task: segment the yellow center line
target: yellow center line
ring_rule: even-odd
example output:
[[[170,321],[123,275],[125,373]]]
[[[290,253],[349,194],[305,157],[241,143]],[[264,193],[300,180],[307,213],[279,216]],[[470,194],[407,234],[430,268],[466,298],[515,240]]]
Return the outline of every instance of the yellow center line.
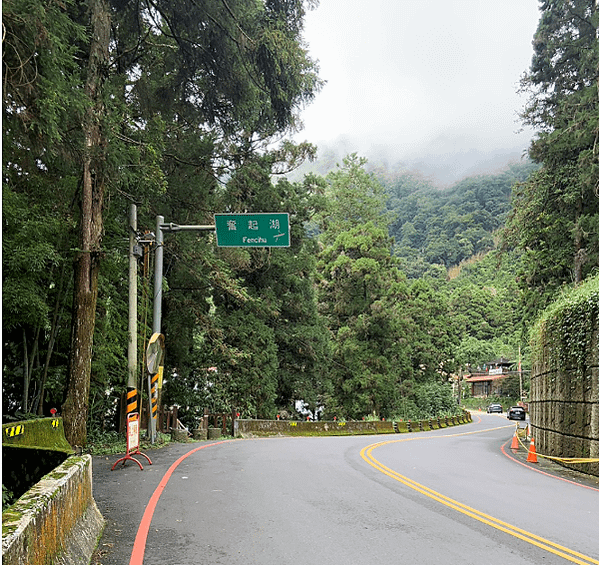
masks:
[[[546,539],[495,518],[437,492],[405,476],[400,474],[379,462],[372,454],[372,450],[385,445],[420,439],[430,439],[438,437],[453,437],[478,433],[494,430],[499,428],[490,428],[483,430],[447,435],[438,435],[407,438],[398,440],[391,440],[372,444],[363,448],[360,453],[361,457],[370,465],[382,473],[424,495],[450,508],[492,527],[574,563],[581,565],[599,565],[599,561]]]

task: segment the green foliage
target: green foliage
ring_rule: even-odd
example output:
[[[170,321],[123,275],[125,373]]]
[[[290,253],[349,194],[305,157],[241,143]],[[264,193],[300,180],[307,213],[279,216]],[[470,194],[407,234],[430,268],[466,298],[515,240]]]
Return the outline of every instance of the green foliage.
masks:
[[[85,41],[85,29],[70,16],[75,4],[70,0],[59,3],[39,2],[35,0],[9,0],[2,3],[3,25],[2,59],[4,84],[3,95],[3,160],[10,161],[13,170],[30,171],[35,168],[37,159],[47,162],[64,151],[72,134],[68,127],[75,122],[76,114],[85,104],[83,92],[80,88],[81,78],[78,60],[80,42]]]
[[[193,407],[205,407],[217,412],[239,411],[246,416],[271,417],[277,407],[291,407],[298,397],[316,406],[328,391],[328,376],[323,368],[327,352],[327,333],[317,312],[313,276],[315,264],[315,242],[307,237],[304,225],[309,222],[320,202],[322,189],[320,181],[309,177],[302,183],[290,183],[284,179],[273,185],[272,168],[284,165],[281,160],[287,154],[294,160],[298,155],[289,147],[283,153],[277,151],[248,159],[228,180],[225,191],[218,195],[222,206],[233,210],[246,209],[289,212],[291,222],[291,248],[281,250],[215,248],[214,244],[205,245],[193,237],[178,237],[167,242],[165,250],[169,264],[169,291],[164,298],[165,313],[164,322],[165,334],[179,336],[176,343],[168,346],[168,363],[174,369],[165,386],[166,402],[180,404],[189,414],[182,417],[196,418]],[[185,186],[172,186],[171,194],[185,194],[186,209],[173,206],[172,215],[186,214],[190,223],[206,223],[194,216],[189,204],[196,198]],[[206,371],[215,366],[217,371]]]
[[[127,213],[131,200],[138,204],[138,222],[142,230],[153,231],[157,212],[180,224],[207,224],[218,210],[281,210],[293,213],[292,233],[297,261],[275,265],[289,273],[289,289],[279,288],[278,304],[273,304],[266,285],[275,278],[246,286],[243,279],[249,272],[269,272],[268,252],[217,253],[209,237],[199,246],[197,238],[181,234],[166,241],[164,323],[168,346],[166,394],[184,405],[209,401],[202,370],[219,360],[258,359],[256,372],[263,371],[276,383],[278,341],[286,342],[284,399],[290,396],[294,371],[304,372],[304,390],[316,395],[323,335],[311,300],[311,252],[302,248],[304,222],[309,221],[311,193],[318,183],[271,185],[270,173],[292,167],[314,154],[313,146],[286,142],[272,149],[272,137],[295,127],[297,108],[311,99],[321,84],[301,38],[305,2],[253,2],[244,0],[197,2],[155,2],[150,12],[140,4],[118,3],[111,5],[111,34],[107,64],[102,66],[96,108],[104,136],[97,180],[108,179],[99,199],[104,198],[102,213],[90,218],[76,210],[83,149],[82,118],[89,105],[84,87],[90,49],[89,15],[81,5],[69,2],[51,5],[13,0],[3,4],[4,119],[3,191],[3,284],[5,361],[3,386],[5,413],[19,409],[31,387],[36,401],[61,402],[67,377],[71,285],[67,267],[75,250],[74,229],[78,221],[104,230],[102,247],[94,257],[100,264],[98,302],[91,307],[97,317],[90,382],[90,430],[99,431],[116,426],[116,408],[125,384],[127,329]],[[223,318],[231,304],[245,305],[244,335],[235,337]],[[271,385],[263,387],[263,397],[247,400],[252,412],[272,413],[278,390]],[[293,333],[275,329],[284,296],[293,306]],[[148,285],[143,283],[144,304],[140,311],[140,350],[148,327]],[[237,391],[256,387],[261,375],[237,372]],[[258,344],[253,354],[243,351],[245,338],[268,342],[265,360]],[[238,395],[218,396],[220,404],[238,403]],[[140,279],[145,283],[152,266],[149,254]],[[300,360],[310,350],[310,362]]]
[[[401,258],[402,268],[409,278],[418,278],[426,275],[431,270],[431,265],[454,266],[474,255],[485,253],[494,248],[494,232],[502,227],[509,211],[511,190],[514,183],[526,179],[535,168],[530,162],[511,165],[502,173],[469,177],[442,191],[428,182],[410,173],[403,173],[386,181],[386,188],[389,195],[388,208],[396,217],[388,231],[395,240],[394,254]]]
[[[534,53],[530,70],[522,80],[522,89],[529,94],[529,100],[522,117],[525,123],[535,126],[540,132],[529,148],[531,156],[544,167],[514,191],[514,206],[508,222],[504,246],[520,247],[525,253],[525,268],[521,276],[522,286],[529,291],[525,296],[530,315],[534,316],[545,308],[562,284],[578,283],[592,274],[599,262],[599,196],[596,189],[599,184],[599,157],[596,150],[599,115],[599,94],[596,83],[599,48],[597,37],[599,14],[596,4],[581,0],[569,1],[542,2],[542,15],[533,41]]]
[[[52,355],[54,346],[68,338],[68,327],[70,279],[70,259],[68,249],[71,239],[72,221],[68,204],[72,197],[74,183],[72,178],[52,179],[46,172],[34,171],[29,174],[16,173],[5,160],[2,210],[3,220],[3,282],[2,286],[4,354],[3,387],[3,410],[6,415],[16,411],[35,412],[43,407],[49,388],[44,385],[61,380],[61,366],[65,361]],[[53,182],[53,191],[45,190],[47,184]]]
[[[102,226],[103,238],[94,257],[100,264],[89,403],[90,438],[109,444],[101,434],[116,428],[117,409],[126,381],[128,207],[137,202],[139,231],[154,231],[157,213],[182,226],[211,224],[214,211],[290,213],[292,247],[281,250],[216,248],[212,233],[166,234],[162,328],[167,342],[164,403],[179,405],[182,420],[193,426],[204,407],[217,412],[241,411],[244,416],[269,417],[301,400],[331,416],[425,418],[455,411],[447,378],[461,367],[481,365],[498,356],[515,357],[528,325],[564,284],[592,277],[599,262],[599,200],[596,194],[599,165],[595,148],[597,114],[597,9],[585,2],[543,1],[532,66],[522,84],[532,95],[523,119],[541,130],[530,151],[540,165],[519,162],[498,173],[467,178],[442,191],[416,175],[405,172],[379,180],[361,156],[349,155],[324,178],[312,174],[297,182],[274,177],[315,156],[311,144],[274,143],[279,134],[296,129],[299,110],[322,86],[302,38],[303,17],[311,1],[157,0],[149,10],[137,3],[111,3],[111,38],[97,106],[105,137],[97,180],[107,178],[101,217],[86,218],[78,208],[84,142],[81,122],[90,104],[83,87],[88,66],[91,35],[84,4],[10,0],[3,4],[3,71],[3,409],[8,417],[61,405],[68,377],[73,255],[79,251],[74,230],[80,221]],[[560,313],[570,362],[580,368],[587,343],[573,330],[596,311],[592,300],[584,314]],[[142,351],[149,333],[153,248],[140,265],[141,296],[139,347]],[[501,263],[494,249],[497,235],[507,218]]]
[[[363,173],[364,161],[354,157],[344,162],[344,168],[328,177],[335,206],[331,208],[330,214],[321,220],[324,241],[331,242],[320,253],[318,267],[320,277],[319,292],[319,308],[332,335],[332,364],[330,368],[336,401],[329,409],[340,417],[353,417],[374,413],[384,416],[388,415],[397,395],[396,386],[403,368],[407,369],[409,364],[401,347],[395,305],[405,291],[403,280],[390,253],[390,242],[385,229],[370,221],[371,208],[362,205],[367,201],[378,198],[380,210],[382,202],[378,183]],[[355,195],[355,207],[351,202]]]
[[[223,315],[222,326],[227,335],[227,340],[229,347],[229,355],[218,360],[217,364],[226,382],[220,382],[221,386],[226,386],[226,393],[232,408],[237,408],[245,417],[274,418],[276,411],[275,403],[278,365],[277,350],[272,329],[256,316],[240,311],[230,311]]]
[[[371,222],[375,227],[387,230],[392,215],[385,212],[385,205],[386,195],[383,187],[373,174],[366,172],[365,167],[367,160],[355,154],[351,154],[343,159],[342,165],[338,165],[336,170],[330,172],[326,178],[329,186],[327,203],[328,207],[318,218],[322,234],[323,241],[329,243],[337,237],[340,233],[347,232],[355,226]]]
[[[456,361],[460,367],[470,366],[474,371],[498,356],[516,360],[520,347],[525,359],[528,359],[527,346],[527,322],[523,310],[520,291],[516,279],[522,260],[519,253],[508,253],[502,254],[494,250],[483,258],[462,267],[458,276],[450,281],[448,286],[451,317],[461,341],[454,351]]]
[[[445,294],[436,290],[427,280],[421,279],[412,283],[400,310],[400,314],[406,323],[405,330],[410,337],[407,343],[411,360],[413,378],[418,382],[428,382],[446,378],[456,370],[455,361],[455,351],[458,341],[458,328],[455,317],[451,316],[450,305]]]
[[[3,512],[15,502],[15,498],[12,492],[6,487],[5,487],[3,483],[2,488],[2,508]]]
[[[126,452],[127,444],[125,435],[114,431],[101,432],[97,428],[92,427],[89,432],[88,439],[89,443],[88,448],[91,454],[96,455],[112,455]]]
[[[599,53],[596,40],[596,32],[599,25],[599,13],[595,4],[582,0],[544,0],[541,6],[542,14],[533,41],[534,53],[530,69],[522,79],[522,87],[532,94],[524,115],[529,122],[546,132],[554,128],[572,108],[571,103],[580,98],[584,99],[589,88],[596,88],[596,71],[599,60]],[[583,120],[583,114],[579,113],[578,118]]]
[[[125,435],[114,431],[107,431],[103,432],[96,429],[91,429],[88,438],[88,444],[85,450],[92,455],[116,455],[126,453],[127,442]],[[140,448],[144,451],[154,448],[162,447],[170,443],[170,435],[164,434],[158,431],[156,441],[153,445],[147,438],[140,437]]]
[[[326,414],[355,418],[369,414],[388,417],[409,401],[403,381],[433,382],[445,378],[451,370],[451,349],[455,342],[445,300],[427,281],[416,281],[410,286],[398,268],[398,263],[391,253],[391,242],[387,229],[389,216],[383,213],[385,196],[378,181],[364,172],[365,161],[353,156],[344,161],[344,166],[327,177],[333,203],[321,220],[322,240],[325,244],[319,256],[319,310],[324,317],[332,337],[332,362],[330,369],[334,386],[334,399]]]
[[[451,388],[448,384],[443,384],[432,382],[414,386],[413,393],[414,402],[419,412],[415,417],[418,419],[425,419],[437,416],[446,416],[455,415],[460,412],[454,397]]]
[[[593,359],[593,332],[596,331],[599,318],[599,275],[595,275],[579,287],[572,288],[563,292],[561,296],[544,311],[531,331],[531,338],[533,354],[536,359],[547,358],[554,364],[552,368],[559,367],[569,368],[575,375],[582,376],[587,372],[589,359]],[[547,354],[542,350],[548,348]]]
[[[599,198],[590,190],[584,190],[577,179],[577,173],[573,165],[568,164],[561,167],[546,167],[536,173],[525,183],[517,187],[514,193],[515,205],[507,224],[504,236],[504,247],[513,246],[524,251],[524,260],[518,274],[526,305],[532,317],[544,309],[561,286],[579,278],[583,279],[593,272],[599,262],[599,242],[597,229],[599,221]]]
[[[2,202],[3,220],[3,323],[5,329],[11,330],[21,325],[48,327],[51,322],[52,296],[56,291],[61,270],[65,262],[65,247],[68,240],[69,222],[65,222],[68,212],[61,203],[52,201],[57,195],[68,199],[72,186],[68,181],[56,186],[54,194],[38,195],[44,184],[41,180],[32,179],[27,183],[18,177],[7,182],[3,187]]]
[[[408,381],[402,384],[403,394],[391,417],[395,420],[423,420],[432,418],[458,415],[462,412],[453,395],[451,387],[448,383],[443,383],[432,381],[417,384],[411,381]]]

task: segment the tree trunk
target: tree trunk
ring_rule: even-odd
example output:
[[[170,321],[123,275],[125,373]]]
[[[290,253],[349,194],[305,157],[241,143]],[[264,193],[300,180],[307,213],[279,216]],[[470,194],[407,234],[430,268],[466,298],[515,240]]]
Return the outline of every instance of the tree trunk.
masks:
[[[575,250],[574,261],[574,281],[577,286],[583,281],[583,267],[587,259],[587,252],[584,246],[584,238],[583,231],[580,225],[581,218],[583,211],[583,203],[581,199],[578,199],[576,209],[574,241]]]
[[[63,290],[64,292],[66,266],[64,264],[61,269],[60,283],[58,288],[52,323],[41,380],[40,387],[40,396],[38,406],[37,414],[42,416],[44,412],[44,401],[45,391],[50,363],[56,338],[60,328],[60,324],[61,312],[65,305],[60,303],[64,301]]]
[[[30,360],[27,372],[28,378],[27,386],[30,390],[32,381],[35,382],[33,378],[34,374],[34,368],[39,369],[39,338],[41,330],[41,326],[36,328],[32,351],[30,355]],[[34,393],[33,397],[31,397],[30,391],[27,391],[28,405],[26,412],[29,413],[35,413],[36,401],[37,395]]]
[[[24,356],[23,361],[23,384],[22,407],[22,411],[26,414],[28,411],[28,396],[30,379],[29,370],[29,359],[27,342],[27,338],[25,329],[23,327],[23,352]]]
[[[103,101],[103,86],[108,67],[110,32],[110,19],[108,7],[104,0],[91,0],[89,5],[91,31],[90,50],[85,91],[89,99],[89,106],[83,119],[84,146],[79,228],[79,251],[74,262],[74,298],[68,376],[68,383],[66,399],[62,408],[66,440],[73,446],[85,446],[87,431],[86,424],[87,420],[95,323],[101,238],[103,229],[102,213],[105,177],[104,167],[106,142],[102,130],[102,123],[105,113]]]

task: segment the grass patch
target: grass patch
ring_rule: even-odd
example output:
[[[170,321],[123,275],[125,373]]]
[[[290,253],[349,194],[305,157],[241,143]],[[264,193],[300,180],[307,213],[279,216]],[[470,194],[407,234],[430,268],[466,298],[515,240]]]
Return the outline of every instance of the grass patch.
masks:
[[[86,452],[92,455],[111,455],[125,453],[127,449],[127,444],[125,434],[112,431],[111,432],[93,433],[88,436],[88,443],[86,448]],[[158,432],[156,442],[152,444],[146,437],[140,438],[140,451],[160,448],[171,443],[171,439],[170,435]]]

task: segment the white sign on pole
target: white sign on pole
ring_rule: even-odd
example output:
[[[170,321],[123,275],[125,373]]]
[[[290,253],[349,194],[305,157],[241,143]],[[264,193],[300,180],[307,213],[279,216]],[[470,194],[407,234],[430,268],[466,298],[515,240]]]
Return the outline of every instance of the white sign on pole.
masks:
[[[131,413],[127,415],[127,452],[136,451],[139,446],[139,413]]]

